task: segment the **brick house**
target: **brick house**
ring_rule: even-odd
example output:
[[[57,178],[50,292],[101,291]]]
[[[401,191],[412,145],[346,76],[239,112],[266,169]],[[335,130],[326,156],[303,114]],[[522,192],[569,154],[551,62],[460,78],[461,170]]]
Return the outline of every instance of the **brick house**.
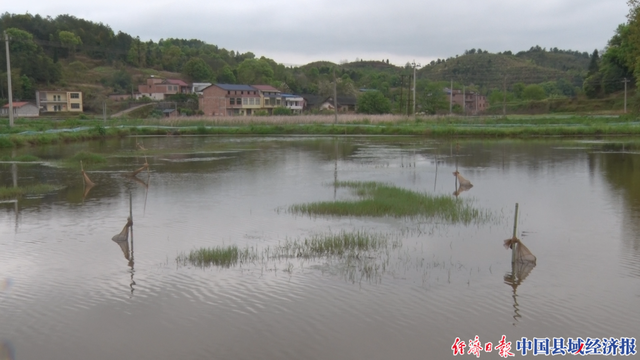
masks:
[[[183,84],[188,88],[187,84],[180,80],[168,80],[156,77],[152,75],[146,82],[146,84],[140,85],[138,87],[139,94],[136,94],[136,99],[146,96],[154,100],[164,100],[165,95],[170,95],[180,93],[183,91]]]
[[[202,96],[199,97],[199,109],[203,112],[205,116],[244,116],[251,115],[262,107],[261,95],[259,90],[249,85],[225,84],[214,84],[202,90]]]
[[[180,93],[186,94],[191,93],[191,86],[184,81],[183,80],[175,79],[165,79],[168,84],[179,86],[178,91]]]
[[[269,85],[251,85],[260,91],[262,102],[262,110],[266,110],[270,116],[273,112],[273,109],[276,107],[282,106],[281,99],[281,91]]]
[[[453,93],[452,103],[461,107],[464,113],[473,115],[477,114],[486,110],[488,106],[486,96],[478,94],[477,92],[467,91],[463,94],[463,90],[455,90],[454,88]],[[447,101],[451,95],[451,90],[447,88],[444,90],[447,95]]]

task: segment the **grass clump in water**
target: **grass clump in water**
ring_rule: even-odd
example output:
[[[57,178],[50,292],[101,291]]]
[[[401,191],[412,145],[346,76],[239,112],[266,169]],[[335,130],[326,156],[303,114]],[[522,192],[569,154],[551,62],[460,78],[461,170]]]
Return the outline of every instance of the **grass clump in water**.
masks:
[[[7,155],[0,158],[0,161],[13,162],[36,162],[42,160],[38,157],[33,155],[22,155],[15,157],[11,157]]]
[[[178,257],[178,261],[183,264],[190,263],[196,266],[212,266],[229,267],[238,263],[239,257],[239,251],[236,245],[226,247],[204,248],[191,251],[187,256],[183,254]]]
[[[290,240],[276,248],[278,254],[283,257],[314,258],[333,256],[343,256],[346,254],[354,254],[375,251],[388,245],[388,238],[380,234],[367,233],[363,231],[353,232],[343,232],[336,234],[323,234],[313,235],[309,238],[302,240]]]
[[[107,161],[105,157],[100,155],[89,152],[81,151],[77,153],[74,156],[68,160],[71,162],[73,162],[77,163],[81,161],[85,164],[99,164],[106,163]]]
[[[289,207],[289,212],[309,215],[342,216],[367,216],[420,217],[437,219],[452,223],[459,223],[486,222],[493,219],[493,215],[488,211],[474,208],[468,202],[459,200],[445,195],[432,195],[400,188],[387,184],[372,182],[337,182],[335,186],[350,189],[360,199],[351,201],[341,201],[321,202],[293,205]]]
[[[39,185],[28,186],[20,187],[0,187],[0,199],[5,199],[18,198],[23,196],[28,195],[44,194],[60,190],[63,187],[46,184],[41,184]]]
[[[255,263],[264,265],[272,261],[299,258],[308,259],[331,258],[339,258],[358,259],[389,247],[395,248],[401,246],[400,240],[389,242],[389,235],[361,231],[355,232],[347,232],[343,231],[337,234],[317,234],[303,240],[301,239],[295,240],[287,239],[284,243],[260,249],[253,247],[247,247],[241,250],[235,245],[224,247],[203,248],[192,250],[189,254],[181,253],[176,259],[177,263],[183,265],[189,264],[201,267],[209,266],[230,267],[238,264]]]

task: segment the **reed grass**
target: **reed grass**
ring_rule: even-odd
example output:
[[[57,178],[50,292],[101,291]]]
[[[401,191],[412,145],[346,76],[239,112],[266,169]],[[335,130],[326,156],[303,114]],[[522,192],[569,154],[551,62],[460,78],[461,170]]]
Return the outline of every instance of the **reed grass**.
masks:
[[[384,216],[401,217],[421,217],[441,220],[450,223],[482,223],[494,220],[494,216],[490,211],[473,208],[468,202],[445,195],[433,195],[426,193],[421,193],[377,182],[338,182],[334,186],[351,189],[349,190],[360,199],[349,201],[339,201],[319,202],[293,205],[289,207],[288,212],[314,216],[353,216],[360,217],[365,216],[380,217]]]
[[[183,253],[176,257],[177,264],[186,265],[190,264],[195,266],[204,267],[208,266],[229,267],[240,264],[253,263],[266,263],[273,260],[292,259],[344,258],[357,259],[389,247],[395,248],[401,246],[401,241],[391,239],[390,235],[363,231],[349,232],[343,231],[339,233],[316,234],[304,239],[286,239],[283,243],[261,249],[254,247],[247,247],[241,250],[235,245],[223,247],[202,248],[193,250],[187,254]]]
[[[47,184],[40,184],[38,185],[27,186],[13,187],[0,187],[0,199],[5,199],[19,198],[23,196],[28,195],[44,194],[54,192],[59,190],[64,187]]]
[[[190,253],[177,261],[184,263],[190,263],[196,266],[212,266],[229,267],[236,264],[239,260],[239,253],[237,246],[234,245],[226,247],[203,248],[191,251]]]

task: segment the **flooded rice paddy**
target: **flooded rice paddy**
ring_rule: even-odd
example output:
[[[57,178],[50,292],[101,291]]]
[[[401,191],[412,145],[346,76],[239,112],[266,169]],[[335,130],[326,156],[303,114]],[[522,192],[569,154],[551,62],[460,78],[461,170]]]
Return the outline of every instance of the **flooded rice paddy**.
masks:
[[[0,359],[437,359],[451,357],[455,337],[497,344],[503,334],[512,343],[523,337],[636,337],[640,329],[640,157],[637,140],[486,140],[437,141],[412,137],[143,137],[96,142],[1,151],[0,158],[38,157],[36,162],[0,162],[0,187],[51,186],[45,193],[0,199]],[[512,237],[515,203],[521,208],[516,233],[537,258],[537,266],[513,278],[510,251],[503,248],[503,240]],[[345,211],[356,203],[375,199],[373,195],[349,185],[363,182],[409,191],[406,201],[383,200],[373,213]],[[454,209],[473,209],[467,222],[444,214],[404,208],[403,203],[430,197],[441,198]],[[82,165],[95,187],[84,187],[79,165],[66,160],[84,151],[107,159]],[[461,188],[452,174],[456,169],[474,186]],[[217,257],[218,261],[198,261],[198,254]],[[499,358],[496,351],[480,355],[484,358]],[[326,212],[308,210],[324,203]],[[131,177],[146,161],[150,167]],[[127,233],[131,206],[133,225]]]

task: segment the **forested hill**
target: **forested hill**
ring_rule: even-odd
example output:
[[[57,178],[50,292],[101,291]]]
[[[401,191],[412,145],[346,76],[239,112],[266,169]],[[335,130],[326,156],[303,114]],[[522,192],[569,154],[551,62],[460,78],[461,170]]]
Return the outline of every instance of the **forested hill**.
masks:
[[[333,68],[338,81],[339,95],[357,95],[359,88],[377,89],[392,100],[397,97],[401,87],[407,87],[413,71],[410,65],[394,66],[386,60],[361,60],[342,64],[320,61],[298,67],[287,67],[265,57],[256,57],[252,52],[240,53],[198,40],[164,39],[157,42],[145,41],[126,33],[112,30],[108,25],[77,18],[69,15],[61,15],[54,18],[37,15],[4,13],[0,18],[0,30],[6,30],[11,38],[12,80],[15,97],[21,99],[33,99],[36,89],[59,88],[79,88],[85,92],[85,108],[99,107],[107,93],[130,93],[151,74],[179,78],[190,81],[255,84],[270,84],[287,92],[327,95],[332,92]],[[468,50],[462,55],[425,64],[418,71],[418,89],[424,88],[428,82],[453,80],[458,86],[469,85],[486,94],[495,89],[502,89],[506,79],[507,86],[517,83],[529,84],[560,81],[580,87],[589,67],[589,55],[580,52],[534,47],[529,50],[515,54],[508,52],[493,54],[480,50]],[[6,98],[6,69],[4,46],[1,48],[0,63],[0,99]]]
[[[535,84],[562,79],[570,83],[574,86],[581,86],[588,68],[590,59],[589,54],[560,50],[556,49],[549,51],[536,46],[527,51],[520,52],[514,55],[510,51],[496,54],[475,50],[465,51],[465,55],[447,59],[433,61],[422,69],[419,76],[435,81],[453,81],[469,85],[475,85],[485,88],[501,88],[506,84],[509,89],[514,83]]]

